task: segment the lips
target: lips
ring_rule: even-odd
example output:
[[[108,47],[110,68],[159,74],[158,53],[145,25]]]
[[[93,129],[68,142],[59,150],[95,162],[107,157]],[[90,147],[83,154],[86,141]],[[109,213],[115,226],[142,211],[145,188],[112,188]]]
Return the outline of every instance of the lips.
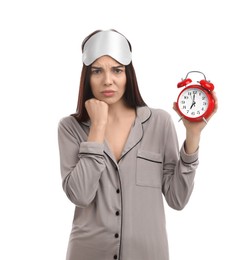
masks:
[[[107,91],[103,91],[102,94],[107,97],[113,96],[115,92],[116,91],[109,90],[105,90]]]

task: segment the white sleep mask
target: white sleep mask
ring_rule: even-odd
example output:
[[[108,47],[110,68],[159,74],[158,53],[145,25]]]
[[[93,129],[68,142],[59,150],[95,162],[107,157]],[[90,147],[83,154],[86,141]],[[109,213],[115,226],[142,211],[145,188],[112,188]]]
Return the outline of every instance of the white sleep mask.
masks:
[[[91,64],[97,59],[102,56],[107,55],[111,57],[120,63],[124,65],[128,65],[131,62],[132,58],[132,53],[131,53],[129,44],[127,40],[124,36],[117,32],[109,30],[105,30],[107,31],[102,31],[95,34],[88,39],[84,46],[83,51],[82,59],[84,64],[88,66]]]

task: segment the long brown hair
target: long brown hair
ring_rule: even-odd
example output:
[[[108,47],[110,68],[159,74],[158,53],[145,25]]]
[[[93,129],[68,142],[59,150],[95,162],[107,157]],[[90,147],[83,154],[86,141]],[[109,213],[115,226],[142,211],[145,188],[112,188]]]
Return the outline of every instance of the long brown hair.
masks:
[[[83,65],[81,73],[79,90],[77,106],[76,113],[71,115],[76,118],[78,122],[82,122],[87,121],[89,117],[85,107],[85,102],[89,99],[93,98],[93,96],[90,85],[91,65],[87,66],[84,63]],[[126,104],[131,108],[135,108],[139,106],[146,106],[146,104],[142,98],[139,89],[137,81],[136,74],[132,62],[130,64],[125,66],[126,78],[126,87],[124,95],[124,99]],[[86,37],[82,43],[82,52],[84,47],[84,46],[88,39],[96,33],[102,30],[97,30],[92,33]],[[132,48],[130,43],[127,39],[131,52]],[[116,30],[112,29],[113,31],[117,32]]]

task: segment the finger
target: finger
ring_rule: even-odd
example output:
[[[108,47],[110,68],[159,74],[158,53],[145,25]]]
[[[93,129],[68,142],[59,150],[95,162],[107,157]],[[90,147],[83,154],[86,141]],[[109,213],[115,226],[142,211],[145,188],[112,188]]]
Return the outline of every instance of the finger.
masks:
[[[216,113],[218,109],[218,99],[215,91],[212,92],[212,93],[215,103],[214,113]]]
[[[175,102],[173,102],[173,108],[176,112],[180,118],[180,120],[179,121],[183,119],[181,114],[180,113],[178,109],[177,103]]]
[[[175,102],[173,102],[173,108],[177,113],[178,111],[177,103]]]

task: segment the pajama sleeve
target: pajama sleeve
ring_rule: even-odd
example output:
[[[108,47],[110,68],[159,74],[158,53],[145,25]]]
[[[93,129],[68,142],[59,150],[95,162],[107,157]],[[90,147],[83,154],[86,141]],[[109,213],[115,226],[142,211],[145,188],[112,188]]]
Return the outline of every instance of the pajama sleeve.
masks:
[[[100,178],[105,167],[104,162],[103,144],[93,142],[89,142],[78,140],[77,134],[72,126],[72,122],[69,118],[65,118],[59,122],[58,131],[58,139],[60,159],[60,167],[62,180],[62,184],[64,191],[69,199],[78,207],[87,207],[92,202],[96,195],[96,192],[98,188]]]
[[[199,163],[198,158],[198,150],[192,154],[186,154],[183,144],[179,152],[178,140],[173,122],[169,118],[167,129],[167,133],[165,143],[166,144],[165,151],[163,167],[163,184],[162,191],[169,206],[177,210],[183,209],[187,203],[191,195],[194,185],[194,180],[196,169]]]

